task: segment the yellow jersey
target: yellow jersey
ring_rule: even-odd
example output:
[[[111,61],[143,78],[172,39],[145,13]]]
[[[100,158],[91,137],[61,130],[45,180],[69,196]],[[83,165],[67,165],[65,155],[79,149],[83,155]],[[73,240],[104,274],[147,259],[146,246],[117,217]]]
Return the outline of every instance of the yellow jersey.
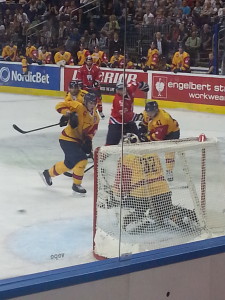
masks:
[[[172,67],[171,65],[172,70],[177,69],[181,69],[183,71],[188,70],[190,67],[190,55],[186,52],[185,51],[181,54],[178,50],[174,55],[172,61]]]
[[[151,197],[163,194],[169,192],[169,187],[164,175],[163,169],[160,160],[159,156],[155,153],[151,153],[140,156],[138,155],[129,154],[123,157],[123,165],[122,192],[129,196],[143,199],[143,197]],[[121,177],[121,163],[119,160],[118,167],[118,171],[115,180],[114,187],[114,191],[119,194],[120,183]]]
[[[155,141],[160,140],[164,140],[165,137],[172,132],[175,132],[179,130],[179,125],[177,121],[171,117],[169,113],[162,109],[159,109],[157,115],[152,119],[150,119],[147,115],[146,111],[143,112],[144,122],[148,124],[148,128],[147,139]]]
[[[84,64],[88,55],[90,54],[89,50],[83,49],[82,51],[80,50],[77,52],[78,64],[80,66]]]
[[[29,46],[31,47],[26,47],[26,56],[32,58],[37,58],[38,54],[37,50],[35,46]]]
[[[159,51],[156,49],[151,49],[151,47],[148,51],[147,62],[146,61],[146,66],[151,67],[149,68],[154,69],[158,63],[159,57]]]
[[[91,139],[92,139],[95,134],[97,130],[100,119],[98,114],[95,107],[92,115],[83,104],[77,101],[63,101],[65,102],[61,102],[56,105],[56,110],[59,111],[65,115],[68,112],[76,112],[78,116],[78,127],[74,129],[70,126],[69,122],[65,129],[61,132],[60,139],[68,141],[82,143],[83,140],[87,137]]]
[[[71,94],[69,91],[65,98],[66,103],[68,101],[77,101],[81,103],[83,103],[84,98],[85,94],[89,93],[88,92],[84,90],[79,90],[78,94],[75,96],[71,95]]]
[[[10,57],[11,61],[16,61],[17,50],[17,46],[15,45],[12,46],[12,47],[8,45],[7,45],[3,48],[2,53],[3,60],[4,59],[8,57]]]
[[[67,65],[74,65],[72,56],[70,52],[65,51],[64,53],[58,52],[56,52],[55,56],[54,54],[54,59],[56,64],[61,61],[63,60],[65,61]]]
[[[99,66],[100,66],[102,62],[107,62],[107,59],[105,53],[106,52],[100,51],[96,52],[92,52],[94,53],[91,55],[93,60],[93,64],[94,63]]]

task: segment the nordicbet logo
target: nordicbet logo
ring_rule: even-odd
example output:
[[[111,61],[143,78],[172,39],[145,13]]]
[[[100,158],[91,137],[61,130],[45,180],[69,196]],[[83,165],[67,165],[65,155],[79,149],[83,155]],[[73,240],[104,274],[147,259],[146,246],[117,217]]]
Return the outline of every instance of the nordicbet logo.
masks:
[[[9,68],[5,67],[2,67],[0,70],[0,81],[7,82],[10,80],[10,76],[12,81],[19,82],[39,83],[41,83],[49,84],[49,75],[47,74],[43,75],[42,73],[38,72],[34,73],[30,71],[29,71],[27,75],[24,75],[20,73],[17,71],[13,71],[13,70],[10,72]]]
[[[10,77],[10,71],[8,67],[2,67],[0,70],[0,81],[7,82],[9,81]]]

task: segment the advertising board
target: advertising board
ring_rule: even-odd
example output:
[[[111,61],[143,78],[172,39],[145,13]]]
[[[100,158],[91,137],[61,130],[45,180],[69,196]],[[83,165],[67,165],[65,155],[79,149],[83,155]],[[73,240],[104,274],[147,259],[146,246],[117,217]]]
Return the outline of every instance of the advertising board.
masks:
[[[60,67],[55,67],[44,65],[39,66],[39,65],[28,65],[28,71],[27,75],[22,75],[22,68],[21,64],[17,63],[6,63],[2,62],[4,63],[0,63],[0,85],[16,87],[31,88],[35,89],[58,90],[60,89]]]

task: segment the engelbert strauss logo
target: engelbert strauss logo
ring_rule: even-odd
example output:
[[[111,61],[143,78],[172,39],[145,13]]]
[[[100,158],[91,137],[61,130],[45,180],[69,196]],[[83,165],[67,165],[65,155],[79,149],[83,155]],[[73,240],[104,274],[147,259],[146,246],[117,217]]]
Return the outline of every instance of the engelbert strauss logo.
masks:
[[[8,67],[2,67],[0,70],[0,81],[5,82],[5,83],[9,81],[10,77],[10,71]]]
[[[153,97],[158,98],[166,98],[167,96],[167,78],[162,76],[154,76],[153,81],[154,82],[153,87],[154,85],[153,94],[154,92]]]

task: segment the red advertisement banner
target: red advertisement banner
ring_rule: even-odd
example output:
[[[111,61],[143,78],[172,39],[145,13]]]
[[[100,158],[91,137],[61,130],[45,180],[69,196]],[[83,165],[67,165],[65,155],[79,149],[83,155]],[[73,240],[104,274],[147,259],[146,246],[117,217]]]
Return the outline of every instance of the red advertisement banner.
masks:
[[[101,68],[102,74],[103,75],[101,84],[101,88],[102,94],[109,95],[115,94],[115,86],[117,82],[123,78],[123,70],[113,69]],[[141,81],[148,82],[148,74],[142,71],[137,71],[133,70],[131,71],[127,71],[125,74],[126,82],[128,83],[131,81],[135,81],[139,82]],[[70,81],[76,79],[77,73],[77,72],[79,68],[78,66],[74,66],[73,68],[69,68],[65,67],[64,72],[64,90],[66,91],[68,87]],[[143,92],[139,90],[135,93],[135,98],[146,98],[146,93]]]
[[[156,73],[152,73],[152,99],[165,100],[173,101],[177,102],[194,103],[201,104],[214,105],[225,106],[225,78],[221,77],[195,76],[178,74]]]

